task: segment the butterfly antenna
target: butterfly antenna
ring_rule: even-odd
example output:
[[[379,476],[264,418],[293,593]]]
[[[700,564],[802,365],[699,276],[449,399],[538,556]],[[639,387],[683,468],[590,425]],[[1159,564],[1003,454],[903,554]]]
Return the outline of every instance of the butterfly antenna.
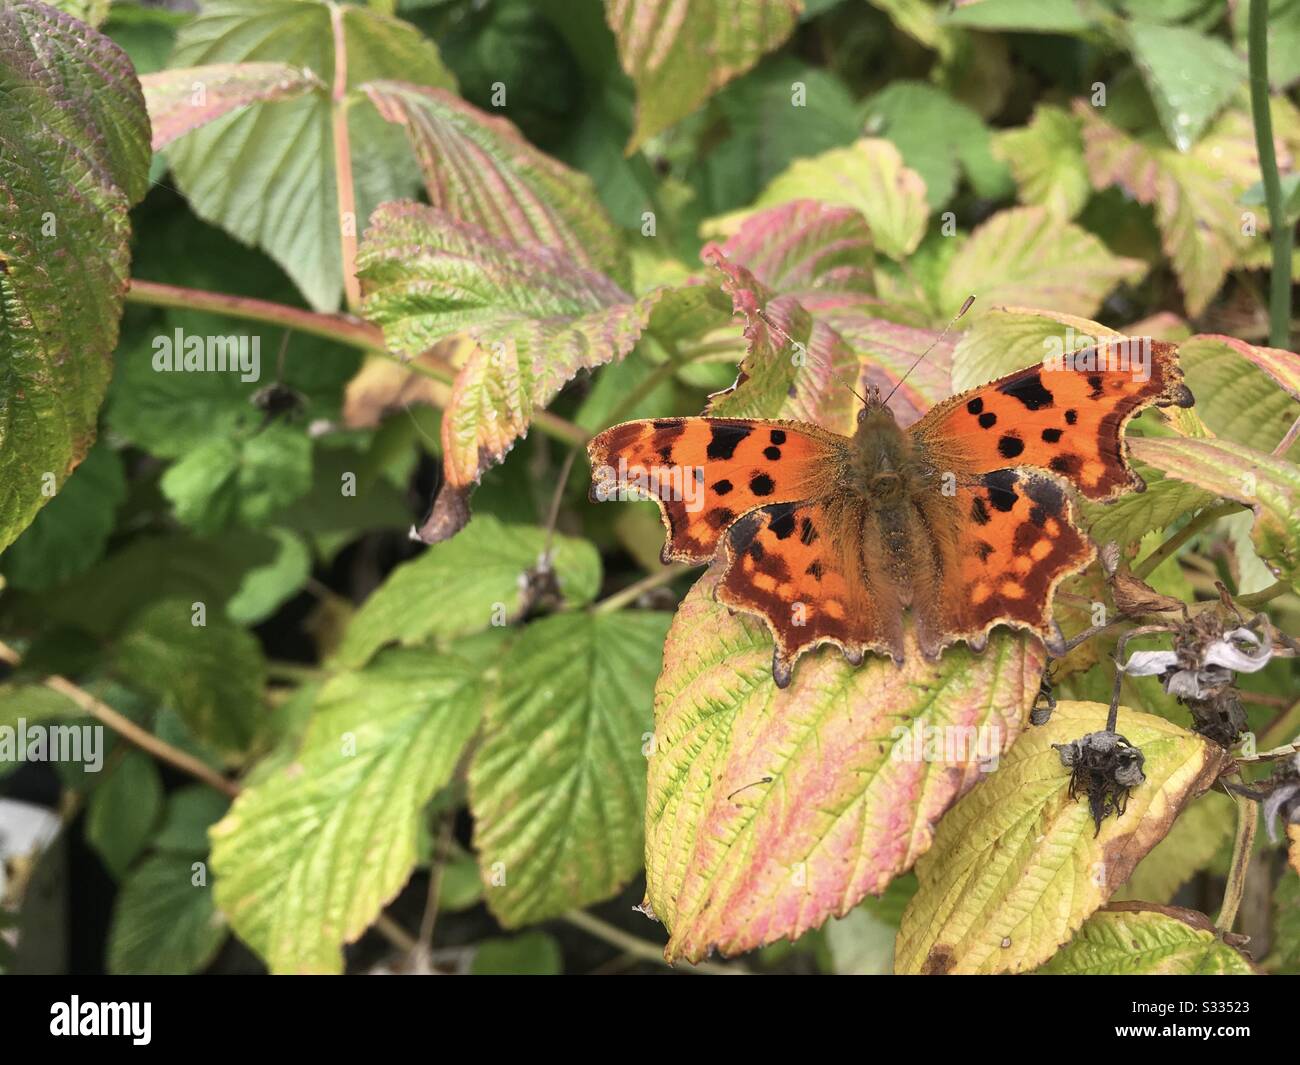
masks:
[[[770,329],[781,337],[784,342],[801,347],[808,354],[812,354],[808,347],[796,341],[787,333],[771,320],[764,309],[757,309],[757,315]],[[858,399],[866,405],[866,399],[841,375],[835,374],[834,377],[837,382],[842,384]]]
[[[944,328],[940,335],[933,341],[911,365],[898,381],[883,402],[887,405],[892,396],[915,368],[925,359],[933,348],[946,337],[948,333],[955,324],[970,308],[975,300],[975,295],[967,296],[960,309]]]

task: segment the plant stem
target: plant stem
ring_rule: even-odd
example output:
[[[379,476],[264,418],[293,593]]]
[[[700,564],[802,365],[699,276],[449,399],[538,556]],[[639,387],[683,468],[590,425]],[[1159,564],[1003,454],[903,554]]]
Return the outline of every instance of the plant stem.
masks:
[[[446,384],[453,383],[457,374],[453,367],[430,364],[420,359],[407,360],[386,349],[382,333],[378,328],[352,315],[320,313],[263,300],[134,279],[126,296],[128,302],[142,305],[204,310],[252,321],[290,328],[381,356],[401,365],[407,370]],[[543,410],[533,413],[532,424],[548,436],[575,446],[584,446],[590,436],[584,429],[548,411]]]
[[[1286,348],[1289,342],[1292,232],[1283,201],[1272,130],[1268,75],[1268,0],[1250,0],[1248,34],[1248,54],[1251,106],[1257,151],[1270,221],[1272,258],[1269,309],[1271,347]]]
[[[1177,532],[1170,537],[1133,569],[1133,575],[1143,580],[1194,535],[1219,518],[1235,513],[1241,506],[1234,502],[1226,502],[1202,510]]]
[[[239,318],[288,328],[374,353],[393,357],[385,347],[382,333],[377,327],[351,315],[321,313],[250,297],[237,296],[132,278],[126,297],[127,302],[142,305],[210,311]]]
[[[685,573],[689,572],[690,567],[682,564],[675,564],[663,568],[594,604],[591,608],[594,613],[611,613],[634,601],[645,592],[669,583]]]
[[[341,5],[331,3],[330,11],[334,50],[334,72],[331,105],[332,133],[341,247],[341,257],[345,297],[348,308],[355,312],[361,304],[361,291],[356,269],[358,224],[348,125],[347,76],[347,52]]]
[[[429,882],[425,908],[423,913],[417,938],[417,948],[427,954],[431,952],[439,908],[441,885],[446,861],[451,845],[451,840],[454,823],[454,813],[448,812],[442,816],[437,838],[434,845],[432,856]]]
[[[562,920],[615,947],[639,959],[667,966],[661,948],[650,942],[641,939],[581,910],[573,910],[563,915]],[[684,968],[678,971],[686,973],[725,975],[751,975],[743,966],[701,962],[689,968]]]
[[[239,794],[240,789],[237,783],[226,778],[198,759],[174,747],[145,730],[82,688],[60,675],[51,675],[43,681],[44,686],[68,698],[86,713],[111,728],[129,742],[144,751],[205,783],[233,799]],[[0,640],[0,660],[15,667],[21,663],[21,656],[9,645]]]
[[[1232,858],[1222,907],[1216,921],[1216,928],[1222,933],[1231,931],[1243,896],[1246,876],[1257,827],[1258,803],[1239,794],[1234,796],[1238,804],[1237,811],[1238,816]]]
[[[1234,598],[1234,602],[1238,605],[1253,609],[1263,605],[1291,590],[1290,586],[1287,582],[1280,580],[1269,587],[1256,592]]]
[[[1276,457],[1284,457],[1300,436],[1300,416],[1293,423],[1287,432],[1273,450],[1271,454]]]

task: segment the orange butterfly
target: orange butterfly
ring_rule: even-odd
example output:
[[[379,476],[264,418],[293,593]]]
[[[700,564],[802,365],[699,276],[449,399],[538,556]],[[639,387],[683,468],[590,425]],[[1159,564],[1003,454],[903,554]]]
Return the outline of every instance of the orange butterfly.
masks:
[[[870,389],[851,438],[802,422],[700,417],[632,421],[606,429],[587,445],[593,469],[592,499],[656,498],[668,535],[662,558],[700,564],[718,556],[722,570],[715,595],[725,606],[764,617],[775,638],[773,677],[785,688],[797,657],[822,643],[835,644],[856,665],[869,650],[903,661],[903,610],[910,609],[919,647],[930,660],[958,639],[981,651],[993,626],[1006,623],[1033,631],[1057,655],[1065,650],[1050,609],[1056,585],[1094,560],[1095,547],[1076,523],[1064,482],[1089,500],[1107,500],[1146,487],[1125,460],[1122,441],[1126,422],[1148,405],[1192,406],[1172,344],[1130,338],[1101,344],[1040,366],[1032,366],[938,404],[907,430],[900,427],[876,388]],[[1133,358],[1131,345],[1144,345],[1149,359]]]

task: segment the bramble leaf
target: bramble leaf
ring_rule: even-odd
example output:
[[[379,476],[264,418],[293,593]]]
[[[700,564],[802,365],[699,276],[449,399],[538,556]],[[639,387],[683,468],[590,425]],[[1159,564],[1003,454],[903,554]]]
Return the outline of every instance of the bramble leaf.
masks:
[[[505,525],[489,514],[474,518],[462,534],[397,567],[369,597],[351,621],[335,659],[337,665],[359,668],[384,644],[395,641],[403,645],[467,635],[517,620],[530,603],[527,572],[538,568],[548,541],[544,530],[533,527]],[[566,606],[583,606],[596,596],[601,578],[601,563],[595,548],[587,541],[557,534],[551,546],[550,568]]]
[[[671,934],[665,956],[697,961],[716,949],[728,955],[803,933],[851,910],[866,894],[879,894],[931,846],[935,823],[958,797],[974,786],[1018,734],[1038,687],[1044,657],[1034,639],[997,633],[982,656],[952,648],[938,665],[927,664],[912,645],[902,670],[877,655],[855,669],[832,647],[802,659],[789,689],[777,690],[771,676],[772,638],[760,621],[730,613],[711,599],[711,577],[704,577],[681,604],[668,636],[655,701],[655,748],[650,760],[646,822],[647,901]]]
[[[1183,908],[1136,902],[1109,904],[1089,918],[1070,942],[1037,972],[1046,975],[1254,975],[1257,971],[1246,956],[1220,938],[1213,924],[1204,914]]]
[[[334,80],[336,59],[330,4],[295,0],[211,0],[180,31],[171,65],[177,68],[272,62],[311,72],[320,81],[295,98],[257,101],[191,132],[170,144],[166,152],[176,181],[198,216],[265,250],[291,276],[310,304],[318,310],[335,310],[343,288],[340,242],[340,219],[336,185],[330,94],[323,83]],[[367,7],[339,6],[346,53],[347,91],[355,93],[364,83],[388,77],[426,86],[454,88],[454,80],[441,61],[437,48],[411,25]],[[402,132],[381,119],[368,99],[354,96],[349,102],[347,118],[356,198],[355,232],[360,233],[377,204],[411,194],[419,179]]]
[[[1276,575],[1300,590],[1300,466],[1223,439],[1179,439],[1136,439],[1131,442],[1133,455],[1163,471],[1165,475],[1251,507],[1256,515],[1251,536],[1257,550]]]
[[[591,179],[535,149],[509,121],[480,111],[446,90],[378,80],[363,87],[383,118],[403,128],[419,163],[430,204],[452,217],[519,245],[537,244],[567,252],[576,263],[626,283],[628,275],[627,257],[621,238],[600,205]]]
[[[637,86],[637,124],[626,150],[629,154],[651,138],[689,114],[721,86],[751,68],[764,54],[781,44],[790,33],[802,8],[802,0],[697,0],[686,5],[665,0],[605,0],[606,17],[616,37],[621,64]]]
[[[233,930],[265,960],[272,972],[338,972],[343,969],[342,945],[358,938],[407,880],[416,861],[420,814],[435,791],[447,783],[464,748],[477,727],[484,694],[481,670],[453,656],[395,649],[380,657],[367,670],[335,676],[321,691],[306,735],[294,760],[273,768],[247,787],[211,833],[215,900]]]
[[[1005,160],[1015,178],[1022,203],[1045,207],[1052,215],[1067,220],[1074,218],[1082,209],[1092,191],[1084,158],[1082,139],[1077,118],[1064,109],[1050,105],[1040,105],[1027,126],[1008,130],[995,135],[993,153]]]
[[[488,706],[483,736],[470,769],[471,806],[475,817],[475,842],[490,909],[507,928],[538,921],[609,897],[635,875],[641,866],[645,791],[644,748],[652,728],[652,695],[669,616],[658,612],[628,611],[610,614],[579,612],[555,615],[530,623],[512,646],[499,690]]]
[[[109,380],[129,268],[129,207],[147,191],[149,125],[140,88],[128,58],[116,45],[81,22],[32,0],[13,0],[0,9],[0,351],[0,479],[6,487],[0,502],[0,551],[9,546],[85,457],[95,439],[97,414]]]
[[[1231,759],[1227,751],[1164,719],[1120,708],[1118,731],[1143,752],[1146,781],[1129,792],[1125,814],[1105,819],[1097,832],[1086,800],[1069,798],[1070,773],[1051,744],[1066,743],[1104,727],[1108,708],[1103,704],[1060,701],[1049,723],[1023,733],[996,771],[941,821],[930,852],[918,864],[919,890],[905,913],[897,945],[896,971],[903,973],[998,973],[1030,970],[1049,958],[1128,877],[1136,864],[1168,831],[1186,803],[1208,788]]]

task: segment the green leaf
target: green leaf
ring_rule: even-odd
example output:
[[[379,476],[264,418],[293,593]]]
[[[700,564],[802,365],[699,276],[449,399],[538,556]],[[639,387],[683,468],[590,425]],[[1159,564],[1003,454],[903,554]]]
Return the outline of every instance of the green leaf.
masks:
[[[1048,975],[1251,975],[1257,972],[1248,958],[1220,938],[1212,922],[1204,914],[1182,908],[1161,906],[1150,903],[1115,903],[1093,914],[1070,942],[1038,971]]]
[[[91,26],[99,26],[109,14],[111,0],[53,0],[52,6]]]
[[[116,900],[107,945],[107,968],[111,974],[190,974],[204,969],[215,957],[228,935],[223,916],[216,911],[200,854],[157,853],[147,858],[124,879]]]
[[[220,226],[244,242],[262,248],[287,271],[312,306],[321,311],[337,308],[343,287],[330,94],[322,85],[292,99],[257,102],[224,116],[170,144],[167,152],[176,182],[199,217]],[[435,46],[410,25],[367,8],[348,5],[339,7],[347,56],[348,128],[355,186],[358,234],[378,203],[411,194],[418,177],[401,131],[385,123],[357,89],[368,81],[396,77],[418,85],[455,88]],[[336,61],[330,5],[299,0],[210,0],[196,17],[181,29],[170,66],[176,68],[252,62],[285,64],[332,82]]]
[[[91,795],[87,806],[85,828],[87,841],[98,853],[111,873],[120,880],[145,846],[162,811],[163,802],[162,781],[157,767],[149,755],[126,746],[115,766],[110,765],[104,779],[98,782]]]
[[[1162,470],[1165,475],[1251,507],[1256,512],[1252,538],[1258,553],[1276,574],[1300,590],[1300,466],[1223,439],[1180,439],[1138,439],[1131,441],[1132,455]]]
[[[698,582],[678,609],[664,649],[665,668],[656,689],[654,754],[650,758],[646,818],[647,902],[672,935],[665,952],[669,959],[699,960],[715,949],[730,955],[785,937],[795,938],[831,917],[847,914],[866,894],[880,894],[930,847],[935,823],[956,799],[974,786],[1019,733],[1039,683],[1044,658],[1036,642],[1020,635],[995,634],[982,656],[954,647],[936,664],[928,664],[911,644],[902,670],[878,655],[853,668],[834,647],[803,658],[789,688],[778,691],[772,679],[772,639],[759,620],[730,613],[711,598],[711,578]],[[1002,776],[1001,769],[974,790],[976,795]]]
[[[192,973],[207,967],[223,944],[227,933],[224,917],[216,911],[207,877],[208,828],[222,817],[230,804],[226,797],[204,786],[195,785],[176,790],[168,799],[163,824],[151,842],[153,852],[126,877],[116,899],[107,950],[110,973]]]
[[[962,173],[978,196],[997,200],[1011,191],[1012,182],[1005,164],[993,156],[991,133],[975,111],[935,87],[922,82],[894,81],[867,102],[865,114],[867,132],[891,140],[898,148],[906,165],[922,177],[930,207],[937,212],[953,198]]]
[[[961,392],[979,386],[1027,366],[1042,362],[1049,356],[1077,350],[1089,346],[1098,339],[1119,335],[1113,329],[1086,318],[1052,311],[992,305],[987,301],[978,301],[967,314],[970,324],[958,342],[952,356],[952,391]]]
[[[253,527],[266,524],[275,512],[305,494],[311,487],[311,441],[301,428],[273,422],[265,428],[243,437],[213,437],[183,456],[168,469],[160,481],[161,490],[175,508],[177,518],[201,534],[212,535],[237,524]]]
[[[1300,0],[1268,0],[1268,69],[1270,86],[1278,90],[1287,88],[1300,78]],[[1230,9],[1230,19],[1235,39],[1239,47],[1244,50],[1248,34],[1249,4],[1235,4]]]
[[[624,356],[659,321],[676,322],[684,307],[695,308],[707,299],[698,288],[658,289],[635,301],[606,276],[583,268],[562,252],[542,246],[512,244],[429,206],[386,203],[376,212],[359,255],[359,273],[365,284],[364,314],[382,327],[388,347],[413,359],[447,336],[464,331],[477,343],[464,358],[442,420],[445,483],[431,515],[417,533],[430,544],[452,537],[468,520],[468,495],[486,468],[497,463],[574,374]]]
[[[324,85],[313,71],[282,63],[248,62],[168,69],[142,76],[141,81],[152,126],[152,148],[156,152],[183,135],[252,103],[293,99],[313,90],[323,89]]]
[[[268,564],[250,569],[244,576],[236,593],[226,604],[227,617],[241,625],[255,625],[267,619],[305,584],[311,574],[312,562],[311,552],[305,541],[294,533],[284,529],[274,529],[269,532],[277,544],[276,556]]]
[[[1246,77],[1246,64],[1221,40],[1186,27],[1133,20],[1126,27],[1129,45],[1139,70],[1155,104],[1161,123],[1170,142],[1181,151],[1185,151],[1199,138],[1211,121],[1241,87]]]
[[[1145,491],[1131,493],[1109,504],[1094,503],[1086,500],[1081,502],[1081,509],[1089,535],[1095,542],[1102,545],[1113,541],[1124,547],[1139,541],[1149,532],[1166,529],[1192,513],[1214,502],[1216,498],[1212,493],[1175,479],[1164,477],[1160,471],[1141,463],[1135,463],[1135,469],[1146,485]]]
[[[233,757],[248,751],[265,723],[266,711],[261,700],[266,668],[259,643],[254,636],[214,612],[209,612],[203,625],[195,625],[190,601],[170,599],[155,602],[137,614],[121,637],[114,655],[115,670],[134,687],[169,703],[198,737]]]
[[[977,29],[1033,32],[1071,35],[1083,33],[1091,28],[1092,23],[1074,0],[980,0],[962,5],[948,12],[944,20],[945,24]]]
[[[538,567],[548,542],[544,529],[504,524],[489,515],[479,515],[452,540],[432,546],[420,556],[397,567],[367,599],[352,620],[334,659],[337,665],[357,669],[382,646],[393,641],[407,645],[467,635],[518,620],[532,602],[525,575]],[[595,548],[586,541],[557,534],[552,545],[551,567],[565,606],[581,607],[595,598],[601,579],[601,563]]]
[[[558,975],[563,974],[563,960],[559,946],[552,937],[542,932],[529,932],[514,937],[485,939],[477,945],[471,965],[471,975]]]
[[[781,44],[793,29],[802,4],[797,0],[697,0],[687,5],[664,0],[606,0],[606,16],[617,40],[620,63],[637,85],[637,126],[627,147],[628,154],[690,113],[722,85],[751,68],[764,54]]]
[[[636,874],[641,866],[645,788],[643,747],[652,728],[652,693],[669,616],[660,612],[626,612],[610,614],[576,613],[555,615],[530,623],[512,648],[497,697],[488,705],[484,733],[470,769],[471,808],[475,818],[475,843],[490,909],[507,928],[535,922],[612,896]]]
[[[129,267],[127,211],[147,190],[149,125],[140,88],[126,55],[105,36],[33,0],[12,0],[0,10],[0,280],[0,479],[7,486],[0,504],[0,551],[13,541],[88,453],[95,437],[97,413],[107,388]]]
[[[10,587],[40,591],[61,583],[91,568],[101,559],[114,526],[116,513],[126,496],[126,486],[121,460],[115,451],[102,443],[92,450],[48,506],[39,512],[32,523],[3,556],[0,566]]]
[[[995,134],[993,152],[1006,162],[1014,176],[1022,203],[1044,207],[1054,216],[1067,220],[1074,218],[1082,209],[1091,193],[1078,120],[1069,111],[1047,104],[1037,106],[1029,125]]]
[[[335,676],[322,690],[309,728],[295,759],[270,771],[245,788],[225,818],[211,829],[215,900],[235,932],[261,956],[273,972],[341,972],[343,945],[358,938],[407,880],[415,863],[422,810],[435,792],[449,782],[460,755],[477,727],[484,694],[482,671],[450,655],[396,649],[377,659],[367,670]]]
[[[1106,296],[1121,282],[1136,282],[1146,271],[1146,263],[1113,255],[1095,236],[1080,227],[1050,215],[1043,207],[1022,207],[1001,211],[975,229],[950,262],[940,289],[940,309],[945,317],[951,316],[972,293],[987,307],[1003,304],[1052,308],[1058,313],[1089,316],[1097,312]]]
[[[625,282],[629,271],[622,239],[598,203],[589,177],[566,167],[531,146],[510,122],[475,109],[446,90],[380,80],[364,88],[383,118],[402,127],[419,162],[430,203],[452,217],[519,245],[541,245],[567,252],[576,263]]]
[[[1060,701],[1049,723],[1023,733],[996,771],[941,821],[931,850],[917,865],[920,888],[905,914],[898,938],[896,970],[901,973],[998,973],[1030,970],[1049,958],[1128,877],[1136,864],[1168,831],[1186,803],[1208,788],[1229,762],[1228,752],[1166,720],[1120,708],[1117,731],[1143,752],[1146,781],[1129,793],[1125,814],[1107,818],[1096,832],[1087,801],[1069,797],[1070,773],[1051,744],[1066,743],[1104,727],[1108,708],[1103,704]]]
[[[1270,452],[1278,445],[1300,414],[1300,356],[1277,349],[1258,347],[1228,336],[1199,334],[1179,344],[1180,361],[1187,383],[1196,398],[1196,412],[1215,435],[1263,452]]]
[[[1300,870],[1283,871],[1274,896],[1275,930],[1275,953],[1282,972],[1294,975],[1300,974]]]
[[[904,259],[917,249],[928,222],[925,185],[918,173],[906,167],[896,147],[887,140],[866,137],[847,147],[834,149],[817,156],[797,160],[771,182],[756,201],[755,208],[773,207],[797,199],[814,199],[855,209],[865,218],[875,247],[893,259]]]

